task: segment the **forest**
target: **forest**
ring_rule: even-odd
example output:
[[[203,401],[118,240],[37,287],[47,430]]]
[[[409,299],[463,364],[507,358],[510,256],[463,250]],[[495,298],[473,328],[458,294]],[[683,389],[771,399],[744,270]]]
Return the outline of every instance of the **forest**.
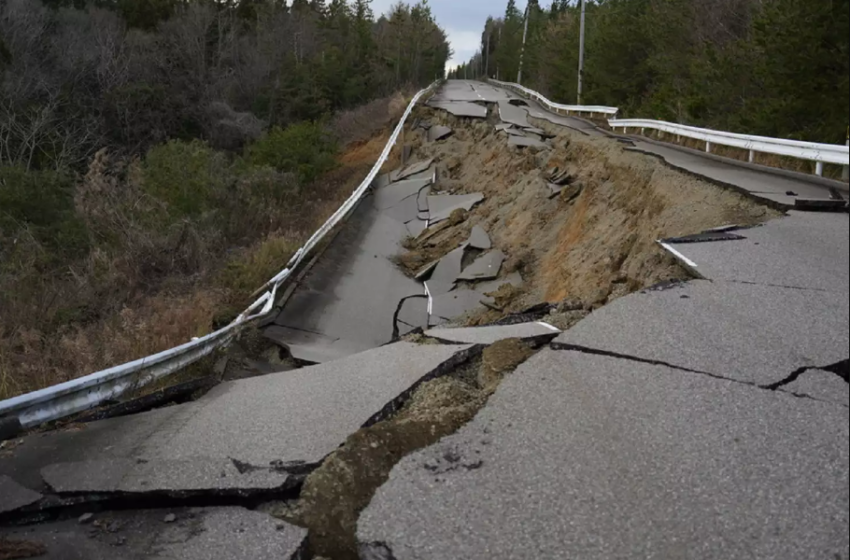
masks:
[[[586,7],[586,49],[582,103],[618,106],[625,117],[649,118],[744,133],[839,144],[846,142],[850,111],[850,0],[588,0]],[[523,84],[560,103],[577,103],[580,27],[580,9],[577,1],[557,0],[543,8],[538,0],[528,0],[528,28],[523,67]],[[482,33],[480,50],[473,59],[457,69],[453,76],[489,76],[516,83],[522,50],[525,14],[510,0],[503,15],[488,18]]]
[[[367,173],[375,158],[341,164],[344,148],[387,130],[414,92],[444,76],[450,50],[446,34],[436,23],[426,0],[396,6],[376,17],[367,0],[0,0],[0,399],[148,355],[205,334],[243,308],[252,291],[281,269],[298,246]]]

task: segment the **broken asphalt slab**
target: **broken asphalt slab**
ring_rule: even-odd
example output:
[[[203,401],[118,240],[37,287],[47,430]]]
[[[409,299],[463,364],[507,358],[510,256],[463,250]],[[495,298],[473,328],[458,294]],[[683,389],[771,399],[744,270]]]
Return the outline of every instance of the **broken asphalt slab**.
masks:
[[[237,494],[246,487],[277,488],[288,473],[304,470],[318,463],[364,425],[397,406],[397,400],[424,379],[438,374],[469,347],[461,345],[419,345],[402,342],[364,352],[343,360],[287,372],[221,384],[197,401],[141,414],[91,423],[82,430],[31,435],[9,457],[0,458],[0,471],[35,491],[42,483],[38,473],[43,470],[50,484],[59,490],[93,492],[129,491],[174,493],[216,487],[218,492],[231,491]],[[88,462],[92,468],[75,468],[67,463]]]
[[[10,477],[3,475],[0,478],[0,514],[7,513],[28,505],[38,502],[42,497],[42,495],[18,484]]]
[[[444,320],[450,321],[462,317],[468,313],[479,309],[486,304],[491,305],[495,303],[493,299],[476,290],[459,288],[449,292],[439,295],[432,296],[431,318],[430,322],[432,326],[437,326]]]
[[[429,142],[437,142],[449,137],[453,134],[453,130],[450,128],[442,125],[438,125],[431,128],[428,132],[428,138]]]
[[[394,182],[404,180],[410,178],[414,178],[413,176],[423,173],[428,172],[434,161],[432,158],[428,160],[422,161],[411,165],[397,172],[395,177],[393,179]]]
[[[726,282],[712,282],[699,280],[663,290],[650,290],[621,298],[596,311],[556,339],[555,343],[646,360],[654,361],[759,385],[773,384],[802,367],[824,367],[847,358],[850,335],[847,326],[850,321],[850,297],[847,292],[835,293]]]
[[[421,190],[432,183],[431,177],[423,179],[405,180],[390,184],[375,191],[373,204],[377,210],[386,210],[396,206],[404,200],[413,196],[418,196]]]
[[[40,559],[51,560],[230,560],[243,558],[255,560],[300,560],[300,555],[307,531],[264,514],[237,507],[218,507],[171,510],[133,510],[96,513],[92,525],[81,525],[74,519],[0,530],[0,536],[41,544],[47,549]],[[174,515],[174,521],[169,523],[162,521],[166,515]]]
[[[474,118],[487,118],[487,108],[477,103],[466,101],[433,101],[428,103],[429,106],[443,110],[457,117]]]
[[[492,249],[492,242],[490,237],[481,225],[475,225],[472,230],[468,242],[470,247],[486,251]]]
[[[700,274],[711,280],[745,282],[847,293],[850,289],[850,218],[846,215],[790,212],[788,216],[771,221],[761,226],[740,232],[747,239],[726,243],[693,243],[675,247],[678,251],[695,263]]]
[[[461,209],[468,211],[484,200],[484,195],[479,193],[464,195],[432,195],[427,197],[427,201],[430,214],[430,222],[432,225],[445,220],[449,218],[454,211]]]
[[[113,494],[117,493],[140,494],[154,492],[158,495],[170,495],[185,496],[209,494],[220,496],[248,496],[277,490],[286,491],[295,485],[290,473],[285,470],[274,470],[267,463],[264,468],[251,468],[240,471],[241,464],[227,458],[215,459],[205,457],[177,461],[171,460],[151,460],[139,458],[115,458],[77,462],[51,464],[42,469],[41,475],[53,492],[61,494]]]
[[[395,560],[508,560],[571,558],[606,560],[613,558],[698,558],[702,560],[805,558],[847,558],[850,547],[848,536],[848,411],[840,407],[648,364],[639,364],[620,359],[546,349],[509,375],[481,412],[457,433],[400,461],[359,519],[358,538],[363,543],[381,543]]]
[[[459,280],[469,281],[490,280],[497,278],[501,270],[502,265],[506,257],[503,252],[496,250],[488,253],[480,257],[462,272],[457,278]]]
[[[533,340],[537,339],[549,342],[560,334],[560,330],[544,323],[525,323],[515,325],[460,328],[446,328],[432,329],[425,332],[426,336],[443,341],[455,343],[490,344],[503,340],[516,338],[526,340]]]

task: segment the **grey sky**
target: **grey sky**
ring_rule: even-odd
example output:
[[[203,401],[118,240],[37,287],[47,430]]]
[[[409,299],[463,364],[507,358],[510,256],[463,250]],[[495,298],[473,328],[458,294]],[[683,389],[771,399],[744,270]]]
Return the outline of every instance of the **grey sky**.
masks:
[[[447,32],[456,56],[449,62],[450,69],[469,58],[478,50],[481,34],[487,17],[491,15],[498,16],[503,15],[508,0],[428,0],[438,24]],[[373,0],[372,5],[373,10],[376,15],[384,13],[392,5],[399,0]],[[517,0],[517,5],[520,10],[524,10],[528,0]],[[549,5],[548,1],[541,1],[541,5]]]

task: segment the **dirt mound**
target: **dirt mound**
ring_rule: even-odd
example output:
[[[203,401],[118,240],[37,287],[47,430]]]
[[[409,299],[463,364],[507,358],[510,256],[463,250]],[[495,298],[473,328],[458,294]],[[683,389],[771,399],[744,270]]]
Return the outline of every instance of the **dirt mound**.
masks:
[[[469,213],[468,219],[446,228],[426,244],[418,240],[410,244],[411,254],[399,257],[412,267],[427,264],[446,247],[463,238],[474,225],[482,225],[492,238],[494,245],[508,255],[505,272],[520,271],[525,281],[522,297],[515,297],[500,311],[489,310],[469,321],[474,324],[491,321],[541,302],[580,301],[581,309],[569,309],[566,322],[614,299],[664,281],[687,278],[691,275],[656,243],[659,239],[690,234],[727,224],[752,225],[779,216],[777,212],[738,193],[672,170],[653,158],[624,150],[626,146],[608,138],[587,137],[576,131],[539,122],[553,136],[553,149],[535,152],[507,146],[507,137],[486,122],[459,119],[441,112],[422,108],[418,118],[453,127],[454,135],[439,143],[426,143],[409,131],[406,139],[415,145],[416,158],[434,157],[439,163],[439,189],[460,193],[482,192],[487,199]],[[552,199],[546,174],[555,167],[570,176],[569,187]]]

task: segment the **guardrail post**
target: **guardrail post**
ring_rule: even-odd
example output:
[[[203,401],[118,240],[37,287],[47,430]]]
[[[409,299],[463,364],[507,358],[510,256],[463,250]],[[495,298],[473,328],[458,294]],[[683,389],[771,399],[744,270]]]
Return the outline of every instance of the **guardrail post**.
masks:
[[[843,167],[842,176],[842,180],[845,181],[850,181],[850,166],[846,165],[844,166]],[[848,129],[848,138],[846,142],[846,146],[850,146],[850,129]]]
[[[705,148],[706,153],[710,153],[711,151],[711,143],[710,141],[706,141],[706,150]]]
[[[822,177],[823,175],[824,170],[824,166],[823,162],[819,161],[816,164],[816,172],[815,172],[817,176]]]
[[[753,149],[749,150],[749,158],[748,156],[749,163],[754,163],[755,157],[755,153]]]

